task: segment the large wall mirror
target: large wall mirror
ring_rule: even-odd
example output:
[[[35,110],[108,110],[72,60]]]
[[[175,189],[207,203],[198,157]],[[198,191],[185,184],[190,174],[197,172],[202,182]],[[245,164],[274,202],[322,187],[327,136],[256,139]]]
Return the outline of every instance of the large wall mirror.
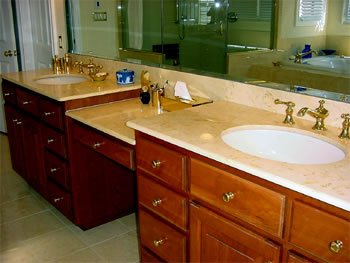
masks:
[[[246,82],[274,88],[281,88],[296,92],[343,101],[350,103],[350,0],[66,0],[66,7],[69,37],[69,51],[73,53],[115,59],[136,59],[146,63],[155,63],[160,66],[182,71],[187,71]]]

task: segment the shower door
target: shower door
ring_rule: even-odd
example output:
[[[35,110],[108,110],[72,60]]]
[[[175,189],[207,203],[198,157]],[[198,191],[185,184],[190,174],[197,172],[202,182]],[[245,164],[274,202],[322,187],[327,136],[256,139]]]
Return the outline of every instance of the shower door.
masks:
[[[180,55],[179,61],[181,66],[191,68],[207,71],[221,73],[226,73],[226,60],[227,18],[228,0],[175,0],[176,14],[175,24],[177,24],[177,33],[180,49],[179,53]]]

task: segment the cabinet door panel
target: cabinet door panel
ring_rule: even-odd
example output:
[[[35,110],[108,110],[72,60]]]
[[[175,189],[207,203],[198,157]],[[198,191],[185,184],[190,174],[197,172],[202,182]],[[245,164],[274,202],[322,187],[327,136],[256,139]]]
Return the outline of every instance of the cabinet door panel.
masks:
[[[263,237],[256,234],[202,207],[198,207],[192,204],[190,205],[190,260],[196,262],[269,262],[279,262],[280,256],[280,247],[269,241]]]
[[[6,120],[8,132],[8,136],[12,166],[15,171],[20,175],[25,178],[24,156],[23,156],[22,133],[22,122],[20,113],[16,110],[10,106],[5,105],[5,110]]]

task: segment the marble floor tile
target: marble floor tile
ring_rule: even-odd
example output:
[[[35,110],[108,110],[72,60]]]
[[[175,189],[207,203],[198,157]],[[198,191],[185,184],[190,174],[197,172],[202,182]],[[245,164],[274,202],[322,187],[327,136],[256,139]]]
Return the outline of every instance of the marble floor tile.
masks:
[[[54,260],[60,258],[65,255],[71,254],[75,252],[84,248],[87,248],[87,244],[84,243],[77,237],[66,227],[65,228],[45,234],[27,241],[23,243],[23,246],[29,251],[41,262],[46,262]]]
[[[81,250],[79,250],[79,251],[65,256],[54,261],[52,262],[55,263],[103,263],[107,262],[101,258],[98,254],[91,249],[89,248]]]
[[[15,248],[3,251],[0,251],[0,262],[3,263],[38,263],[38,259],[35,258],[33,254],[24,247],[17,247]]]
[[[138,262],[139,258],[139,250],[136,231],[131,231],[127,233],[104,242],[92,247],[91,248],[101,256],[108,262],[119,263]]]
[[[27,216],[40,212],[47,209],[45,206],[31,195],[20,198],[13,201],[10,201],[0,205],[0,224],[6,223]]]
[[[49,211],[45,211],[39,213],[10,222],[6,223],[0,225],[0,250],[3,250],[7,248],[12,248],[18,246],[20,242],[45,234],[63,227],[65,226]]]
[[[118,220],[124,224],[131,230],[136,230],[137,222],[136,213],[132,213],[132,214],[125,216],[119,219]]]

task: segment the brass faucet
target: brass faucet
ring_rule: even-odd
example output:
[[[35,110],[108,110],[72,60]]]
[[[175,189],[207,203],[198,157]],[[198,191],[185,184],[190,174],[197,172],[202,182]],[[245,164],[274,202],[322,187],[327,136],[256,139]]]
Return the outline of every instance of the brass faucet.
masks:
[[[84,73],[83,68],[88,68],[89,72],[88,74],[91,76],[95,76],[103,67],[104,66],[98,66],[94,63],[92,58],[91,57],[88,64],[83,64],[83,62],[79,61],[75,61],[74,64],[74,66],[79,66],[79,73],[82,74]]]
[[[291,101],[285,102],[278,99],[277,99],[273,102],[276,104],[282,104],[287,105],[286,114],[286,116],[283,122],[284,123],[289,125],[293,125],[295,123],[292,116],[293,112],[293,108],[295,107],[295,103],[294,103]]]
[[[296,53],[294,62],[300,64],[302,63],[302,58],[306,55],[311,54],[309,53],[314,53],[316,56],[317,54],[318,53],[313,50],[310,50],[310,51],[303,53],[299,53],[299,51],[296,52],[298,53]]]
[[[339,138],[341,138],[350,139],[350,134],[349,130],[350,124],[350,114],[342,114],[341,117],[342,118],[344,119],[343,125],[343,129],[339,136]]]
[[[316,122],[312,129],[317,130],[327,130],[324,124],[324,122],[325,118],[329,116],[329,114],[328,110],[323,107],[325,106],[323,106],[325,102],[324,100],[321,100],[319,101],[320,105],[314,110],[313,110],[307,107],[303,107],[302,110],[301,108],[297,114],[300,117],[302,117],[307,113],[311,116],[315,118],[316,118]]]

